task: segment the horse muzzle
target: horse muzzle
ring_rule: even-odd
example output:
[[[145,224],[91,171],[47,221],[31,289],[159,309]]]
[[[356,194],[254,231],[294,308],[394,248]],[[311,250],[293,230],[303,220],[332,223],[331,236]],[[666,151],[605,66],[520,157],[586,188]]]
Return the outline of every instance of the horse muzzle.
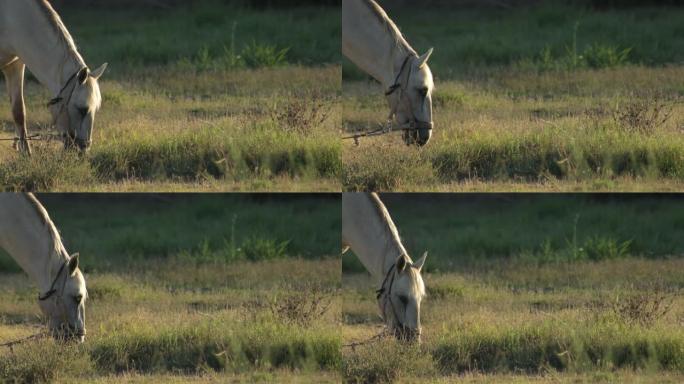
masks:
[[[63,325],[53,330],[53,337],[58,340],[69,342],[83,343],[85,339],[87,333],[85,328],[81,329],[68,325],[64,324]]]
[[[423,146],[427,144],[431,138],[434,124],[433,122],[413,122],[408,125],[408,128],[405,128],[403,137],[406,144],[409,145],[414,145]]]
[[[84,342],[85,341],[86,331],[85,329],[81,330],[73,330],[68,334],[67,335],[67,340],[75,341],[76,342],[80,344]]]
[[[71,135],[66,135],[64,138],[65,149],[69,150],[72,149],[78,149],[82,153],[87,152],[91,145],[92,141],[70,136]]]
[[[401,341],[412,343],[420,343],[421,329],[414,329],[406,327],[399,326],[394,329],[394,334],[395,338]]]

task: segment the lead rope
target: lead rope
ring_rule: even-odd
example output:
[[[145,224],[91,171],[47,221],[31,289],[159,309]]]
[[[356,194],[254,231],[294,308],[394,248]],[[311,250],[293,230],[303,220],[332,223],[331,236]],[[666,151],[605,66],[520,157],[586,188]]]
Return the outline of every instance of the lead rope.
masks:
[[[49,290],[44,294],[38,297],[39,301],[44,301],[51,297],[51,296],[58,291],[55,289],[55,285],[57,281],[61,275],[63,270],[64,270],[67,263],[68,262],[64,262],[60,268],[57,274],[53,280]],[[63,292],[66,282],[66,275],[65,278],[62,288],[62,292]],[[60,293],[60,297],[62,296]]]
[[[359,139],[363,137],[379,136],[399,131],[393,131],[393,126],[392,121],[398,108],[399,102],[393,104],[390,113],[385,124],[380,124],[378,129],[371,131],[356,133],[352,135],[342,137],[343,140],[353,139],[356,146],[360,145]],[[411,57],[411,55],[407,55],[402,64],[393,84],[388,89],[385,93],[385,96],[388,97],[394,93],[398,89],[402,90],[400,97],[403,95],[403,88],[399,80]],[[403,131],[406,128],[402,128]],[[410,78],[410,71],[409,76]]]
[[[0,348],[1,347],[9,348],[11,353],[14,353],[14,345],[18,345],[30,340],[37,339],[47,336],[47,332],[43,331],[44,332],[37,333],[27,337],[0,344]]]

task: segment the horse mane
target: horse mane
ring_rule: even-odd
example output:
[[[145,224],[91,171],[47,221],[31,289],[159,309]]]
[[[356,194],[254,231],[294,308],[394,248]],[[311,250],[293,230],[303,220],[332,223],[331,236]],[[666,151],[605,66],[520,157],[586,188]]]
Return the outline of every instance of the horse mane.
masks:
[[[387,14],[382,7],[380,7],[375,0],[359,0],[366,5],[371,12],[386,29],[389,34],[394,40],[396,46],[405,49],[409,53],[416,54],[415,50],[410,46],[397,26],[391,18]]]
[[[34,210],[43,224],[44,224],[52,242],[57,255],[60,255],[63,247],[61,237],[56,227],[50,218],[46,210],[32,193],[25,194],[26,199],[29,204]]]
[[[390,236],[385,240],[389,246],[393,242],[397,243],[402,250],[403,246],[398,231],[389,214],[389,213],[384,205],[381,201],[376,193],[370,193],[370,197],[372,204],[376,211],[383,225],[389,228]],[[401,255],[396,255],[397,257]]]
[[[85,62],[78,51],[74,40],[65,26],[60,17],[47,0],[35,0],[35,3],[46,18],[47,22],[52,26],[58,37],[58,39],[68,51],[78,59],[81,64],[85,66]]]
[[[376,193],[371,193],[370,196],[372,203],[383,224],[390,228],[391,237],[386,240],[388,247],[392,241],[396,241],[397,245],[402,249],[404,248],[397,229],[393,222],[389,213],[384,205],[381,201]],[[418,270],[412,267],[410,267],[403,270],[411,276],[411,289],[416,291],[416,295],[425,296],[425,288],[423,284],[417,284],[418,281],[422,281]],[[410,260],[410,256],[406,254],[404,249],[405,256]],[[396,255],[397,257],[401,255]]]

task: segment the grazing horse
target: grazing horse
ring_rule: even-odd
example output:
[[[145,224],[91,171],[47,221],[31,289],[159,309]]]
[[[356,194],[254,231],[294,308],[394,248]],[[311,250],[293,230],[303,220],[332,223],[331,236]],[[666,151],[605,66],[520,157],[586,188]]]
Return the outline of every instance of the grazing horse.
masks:
[[[390,106],[389,121],[395,120],[404,133],[404,141],[408,144],[426,145],[431,138],[433,126],[432,105],[432,94],[434,87],[433,76],[427,63],[433,51],[432,49],[421,56],[408,44],[397,27],[382,8],[373,0],[342,0],[342,53],[355,64],[382,84]]]
[[[388,329],[399,339],[420,342],[421,329],[420,316],[421,301],[425,294],[425,287],[420,273],[426,259],[427,251],[415,264],[410,258],[401,242],[396,228],[387,210],[376,194],[356,193],[344,193],[342,199],[342,243],[345,251],[350,248],[378,283],[377,298],[380,313]]]
[[[12,113],[19,140],[19,149],[27,154],[31,153],[28,139],[23,89],[25,66],[29,69],[38,80],[49,89],[53,97],[48,104],[56,127],[64,138],[66,148],[76,147],[83,152],[90,147],[95,116],[101,105],[101,97],[98,81],[106,69],[107,63],[91,72],[79,53],[72,38],[58,15],[46,0],[0,0],[0,67],[5,77],[12,108]]]
[[[38,302],[43,313],[48,319],[48,325],[53,337],[83,342],[86,334],[85,319],[85,303],[87,292],[84,277],[79,268],[79,254],[69,256],[63,244],[58,232],[45,209],[32,194],[1,193],[0,198],[0,247],[10,255],[37,285],[40,290]]]

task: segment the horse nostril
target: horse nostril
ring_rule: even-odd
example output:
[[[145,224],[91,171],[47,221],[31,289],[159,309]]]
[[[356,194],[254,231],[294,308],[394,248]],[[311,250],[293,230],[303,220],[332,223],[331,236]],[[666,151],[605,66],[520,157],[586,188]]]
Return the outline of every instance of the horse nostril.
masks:
[[[88,141],[80,139],[79,140],[78,138],[74,140],[76,144],[81,152],[87,152],[91,145],[91,141]]]
[[[423,146],[427,144],[431,138],[432,133],[432,129],[424,129],[420,129],[412,130],[407,130],[404,134],[404,140],[407,145],[412,145]]]

